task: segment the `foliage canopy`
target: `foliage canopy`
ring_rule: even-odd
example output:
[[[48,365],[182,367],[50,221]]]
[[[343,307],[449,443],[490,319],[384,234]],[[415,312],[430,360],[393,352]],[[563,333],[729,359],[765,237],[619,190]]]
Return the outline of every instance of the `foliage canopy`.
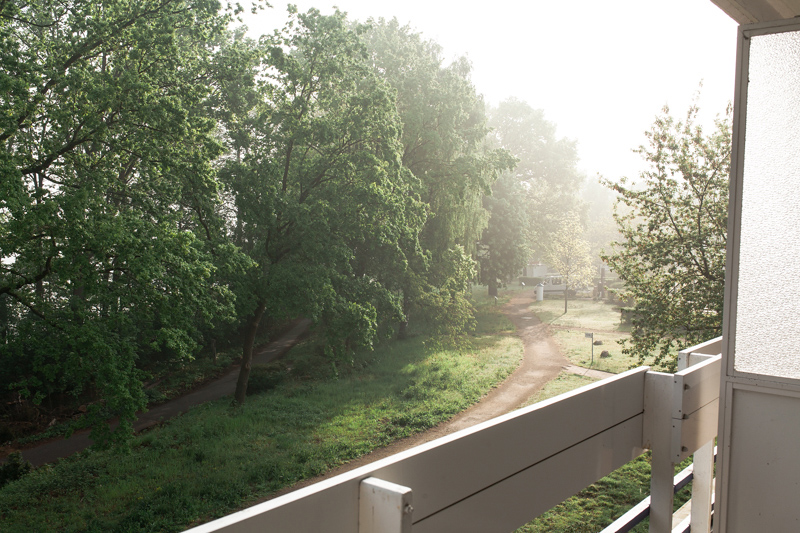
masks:
[[[211,161],[222,153],[206,108],[221,75],[214,61],[214,46],[228,21],[214,1],[196,0],[76,2],[24,2],[12,0],[0,3],[0,145],[0,298],[5,322],[0,350],[3,384],[38,403],[47,396],[64,393],[79,395],[89,392],[104,399],[105,406],[95,402],[89,412],[97,423],[109,414],[121,417],[123,434],[135,412],[145,406],[140,363],[151,357],[179,360],[191,356],[198,346],[200,328],[210,317],[230,315],[229,292],[211,281],[216,266],[205,237],[213,224],[210,209],[217,192]]]
[[[695,122],[698,110],[692,106],[683,122],[675,120],[666,107],[646,134],[648,143],[637,150],[651,167],[641,174],[639,182],[605,183],[618,193],[620,202],[629,209],[615,214],[622,238],[604,258],[626,284],[626,293],[635,299],[632,335],[623,352],[639,359],[654,357],[657,365],[675,369],[675,350],[719,336],[721,329],[722,317],[730,155],[731,148],[730,109],[725,117],[717,118],[714,130],[707,134]]]

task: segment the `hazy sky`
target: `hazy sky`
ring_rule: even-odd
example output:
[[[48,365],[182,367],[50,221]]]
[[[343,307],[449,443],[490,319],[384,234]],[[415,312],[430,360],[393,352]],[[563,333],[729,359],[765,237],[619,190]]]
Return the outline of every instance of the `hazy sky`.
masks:
[[[639,156],[630,151],[646,141],[643,134],[666,103],[676,115],[684,115],[702,79],[700,105],[703,119],[708,125],[733,97],[737,24],[708,0],[607,0],[550,0],[461,2],[434,0],[305,0],[294,2],[302,12],[313,6],[330,14],[335,4],[352,19],[363,21],[370,17],[397,18],[441,45],[448,60],[464,55],[473,63],[472,78],[478,92],[492,105],[513,96],[544,110],[546,118],[557,125],[557,135],[578,140],[581,169],[591,178],[598,172],[609,179],[636,175],[644,167]],[[273,7],[246,21],[254,34],[268,33],[285,21],[285,2],[271,1]]]

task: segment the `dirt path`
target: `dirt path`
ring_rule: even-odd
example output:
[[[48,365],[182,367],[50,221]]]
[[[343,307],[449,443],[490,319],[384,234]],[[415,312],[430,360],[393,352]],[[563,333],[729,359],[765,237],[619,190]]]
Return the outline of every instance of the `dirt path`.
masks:
[[[480,402],[451,419],[427,431],[395,442],[338,468],[319,478],[307,480],[280,493],[284,493],[342,473],[501,415],[516,409],[563,370],[599,378],[606,377],[610,374],[573,366],[560,353],[548,331],[549,326],[543,324],[528,310],[534,295],[533,289],[515,293],[510,302],[503,307],[503,311],[513,322],[524,345],[524,352],[522,364],[502,383],[483,398]],[[134,426],[137,432],[186,411],[191,407],[233,393],[238,372],[238,367],[225,376],[189,394],[153,408],[149,412],[141,413]],[[70,439],[56,439],[21,450],[25,458],[36,466],[70,455],[89,446],[88,430],[74,434]],[[299,321],[283,337],[263,348],[254,358],[254,364],[263,364],[283,354],[301,338],[308,326],[308,321]],[[4,460],[9,450],[0,450],[0,463]]]
[[[239,371],[238,364],[221,377],[185,395],[153,407],[144,413],[138,413],[133,425],[135,433],[141,431],[187,411],[193,407],[234,393]],[[88,430],[75,432],[69,439],[58,438],[21,449],[23,458],[36,467],[73,454],[88,448],[92,444]],[[259,347],[253,357],[253,365],[264,364],[284,354],[301,339],[310,325],[310,320],[298,318],[287,332],[275,341]],[[4,462],[8,454],[14,450],[10,448],[0,449],[0,463]]]
[[[562,355],[548,331],[548,325],[542,323],[528,310],[535,295],[534,289],[514,293],[511,300],[502,309],[516,327],[516,334],[523,340],[524,352],[522,363],[507,379],[489,393],[479,402],[446,422],[419,434],[399,440],[339,467],[321,476],[303,481],[291,487],[282,490],[265,499],[271,499],[368,464],[419,445],[436,439],[515,410],[564,370],[601,379],[612,374],[575,367]]]

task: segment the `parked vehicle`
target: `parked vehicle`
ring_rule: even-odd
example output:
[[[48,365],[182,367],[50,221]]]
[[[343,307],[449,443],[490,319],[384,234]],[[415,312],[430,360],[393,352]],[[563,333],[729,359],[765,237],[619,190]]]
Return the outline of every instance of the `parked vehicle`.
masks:
[[[550,293],[563,292],[566,288],[563,278],[560,274],[552,274],[545,276],[543,281],[544,289],[543,289],[545,293]]]

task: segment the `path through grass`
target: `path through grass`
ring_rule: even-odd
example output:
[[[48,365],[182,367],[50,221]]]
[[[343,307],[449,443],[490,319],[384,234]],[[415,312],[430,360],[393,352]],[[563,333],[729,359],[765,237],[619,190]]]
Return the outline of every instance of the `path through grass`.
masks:
[[[531,310],[541,321],[550,325],[553,337],[566,357],[575,365],[616,373],[620,373],[638,365],[638,361],[622,354],[622,348],[618,341],[629,337],[629,325],[621,324],[619,307],[606,302],[588,299],[570,300],[567,314],[563,313],[563,300],[547,299],[540,302],[532,302]],[[594,346],[594,357],[592,361],[592,340],[603,342]],[[609,357],[601,358],[602,351],[608,351]],[[593,333],[593,339],[587,338],[585,333]]]
[[[431,349],[423,335],[360,354],[351,361],[333,366],[321,356],[312,339],[298,346],[274,372],[273,389],[249,397],[244,407],[232,408],[228,398],[206,404],[134,439],[130,449],[122,452],[86,452],[40,469],[0,490],[0,520],[3,532],[58,531],[177,531],[228,514],[277,490],[321,473],[399,438],[427,429],[469,407],[517,367],[523,354],[520,339],[504,333],[514,328],[493,306],[482,305],[478,316],[479,327],[469,350]]]

